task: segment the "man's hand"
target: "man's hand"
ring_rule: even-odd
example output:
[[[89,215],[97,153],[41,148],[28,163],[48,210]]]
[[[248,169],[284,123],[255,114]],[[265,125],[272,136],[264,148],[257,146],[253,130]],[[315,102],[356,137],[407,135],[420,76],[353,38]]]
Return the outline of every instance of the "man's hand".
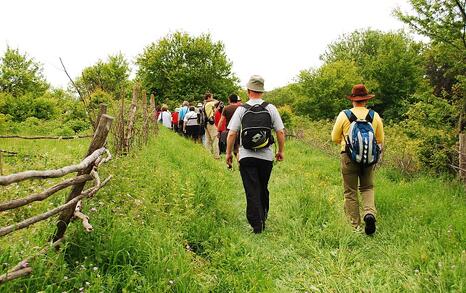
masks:
[[[279,161],[283,161],[284,159],[284,153],[282,152],[277,152],[275,156],[276,160]]]
[[[226,156],[226,163],[229,169],[233,168],[232,167],[232,159],[233,157],[231,153],[227,153]]]

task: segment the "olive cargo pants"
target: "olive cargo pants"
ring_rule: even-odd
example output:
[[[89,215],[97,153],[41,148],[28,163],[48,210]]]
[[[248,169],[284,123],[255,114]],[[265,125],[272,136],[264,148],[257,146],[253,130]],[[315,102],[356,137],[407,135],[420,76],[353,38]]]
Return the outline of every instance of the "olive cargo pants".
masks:
[[[345,212],[353,227],[361,226],[361,221],[358,196],[358,187],[361,194],[364,212],[363,217],[369,214],[376,215],[376,211],[374,199],[374,182],[373,184],[374,169],[375,165],[370,166],[362,169],[361,166],[350,159],[346,153],[341,153],[341,170],[343,179],[344,193],[344,206]]]

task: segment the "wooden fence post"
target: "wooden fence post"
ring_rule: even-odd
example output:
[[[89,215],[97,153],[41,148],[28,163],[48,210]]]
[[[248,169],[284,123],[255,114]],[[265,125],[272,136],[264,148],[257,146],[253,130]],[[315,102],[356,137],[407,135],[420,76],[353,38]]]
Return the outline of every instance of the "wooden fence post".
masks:
[[[97,117],[97,123],[101,122],[100,121],[100,117],[101,119],[102,115],[107,114],[107,105],[103,103],[99,105],[99,113]]]
[[[113,121],[113,117],[103,114],[100,118],[100,120],[94,135],[93,139],[85,156],[86,157],[93,153],[96,150],[104,146]],[[57,229],[53,238],[54,241],[61,239],[64,235],[68,225],[75,211],[76,205],[72,205],[61,213],[57,223]],[[71,191],[66,200],[68,202],[81,194],[85,186],[85,182],[78,184],[74,185]],[[90,174],[93,168],[93,163],[90,166],[82,171],[78,172],[77,176],[86,174]]]
[[[464,134],[460,134],[459,137],[459,176],[462,181],[466,183],[466,135]]]
[[[136,117],[137,103],[139,88],[138,84],[137,86],[136,84],[133,88],[132,100],[128,116],[128,124],[124,144],[125,150],[128,154],[129,152],[132,138],[133,134],[134,121]]]

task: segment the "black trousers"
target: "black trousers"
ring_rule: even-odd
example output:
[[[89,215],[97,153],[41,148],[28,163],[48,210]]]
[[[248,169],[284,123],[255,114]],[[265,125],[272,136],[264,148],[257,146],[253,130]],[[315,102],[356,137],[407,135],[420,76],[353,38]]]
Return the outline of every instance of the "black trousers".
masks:
[[[242,180],[246,195],[247,203],[246,215],[249,223],[256,233],[262,231],[265,227],[265,223],[269,209],[269,197],[268,184],[274,162],[255,158],[246,157],[246,158],[241,159],[239,163]]]

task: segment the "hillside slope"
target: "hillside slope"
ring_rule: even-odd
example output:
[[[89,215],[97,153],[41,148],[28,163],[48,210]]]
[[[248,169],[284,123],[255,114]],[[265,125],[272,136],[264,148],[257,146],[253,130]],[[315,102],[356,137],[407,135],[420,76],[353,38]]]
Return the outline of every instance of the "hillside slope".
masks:
[[[406,291],[464,291],[466,276],[466,197],[462,186],[427,177],[406,181],[388,169],[377,173],[376,203],[379,212],[377,233],[373,238],[353,232],[344,219],[341,182],[338,161],[298,141],[287,141],[285,161],[275,165],[270,183],[271,208],[266,232],[260,235],[251,233],[245,218],[245,198],[238,170],[228,171],[223,162],[213,160],[202,147],[162,129],[157,139],[144,149],[129,156],[115,160],[101,172],[114,174],[115,178],[96,198],[88,202],[84,210],[90,215],[95,231],[87,235],[77,223],[71,226],[65,250],[33,261],[34,273],[31,277],[14,281],[0,287],[0,291],[73,291],[82,288],[91,292],[136,291],[217,292]],[[12,248],[1,253],[0,261],[13,263],[19,260],[19,252]]]

